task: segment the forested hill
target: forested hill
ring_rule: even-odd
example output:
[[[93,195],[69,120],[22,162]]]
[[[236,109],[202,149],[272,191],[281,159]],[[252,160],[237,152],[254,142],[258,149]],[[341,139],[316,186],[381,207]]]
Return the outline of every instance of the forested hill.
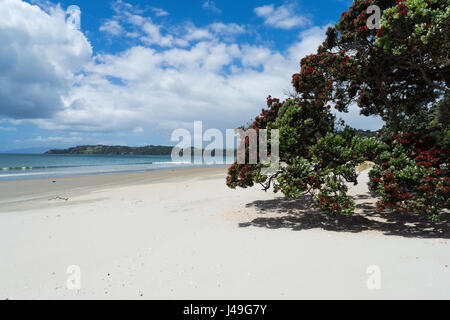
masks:
[[[92,154],[111,155],[171,155],[173,147],[171,146],[154,146],[152,145],[140,147],[116,146],[94,145],[88,145],[84,146],[79,146],[66,149],[57,149],[49,150],[43,154],[84,154],[88,155]],[[175,151],[181,152],[183,150],[177,147],[176,146]],[[195,148],[191,147],[191,154],[194,155]],[[211,155],[214,156],[215,154],[215,150],[212,150]],[[223,149],[223,154],[226,154],[227,150]],[[234,150],[234,154],[236,154],[236,150]]]
[[[87,145],[85,146],[79,146],[66,149],[55,149],[45,152],[45,154],[93,154],[116,155],[170,155],[172,151],[173,147],[171,146],[152,146],[154,145],[139,147],[117,146],[95,145]]]

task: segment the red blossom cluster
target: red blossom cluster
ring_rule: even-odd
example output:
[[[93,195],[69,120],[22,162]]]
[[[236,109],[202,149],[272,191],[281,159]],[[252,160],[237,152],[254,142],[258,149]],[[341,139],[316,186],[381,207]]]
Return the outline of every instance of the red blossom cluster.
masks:
[[[450,183],[448,161],[450,157],[450,150],[439,145],[432,136],[417,133],[408,132],[395,135],[392,143],[393,147],[388,157],[380,158],[374,170],[370,173],[371,177],[370,188],[382,196],[381,200],[377,202],[378,211],[388,208],[398,212],[409,212],[425,213],[432,216],[437,214],[441,208],[449,207]]]
[[[377,38],[381,37],[382,36],[385,29],[383,28],[385,27],[382,27],[377,30],[377,35],[376,33]]]
[[[347,93],[357,88],[352,84],[347,88],[348,80],[357,78],[359,74],[358,66],[354,63],[354,59],[344,50],[334,53],[319,50],[317,54],[313,54],[306,57],[301,60],[301,68],[300,73],[297,73],[292,76],[292,83],[297,92],[304,98],[310,100],[312,104],[318,107],[325,107],[327,101],[335,100],[335,109],[340,111],[344,111],[347,104],[350,99]],[[339,89],[335,85],[342,85],[346,87]]]
[[[405,0],[398,0],[396,4],[397,4],[398,16],[401,17],[407,14],[409,10],[405,3],[407,1]]]
[[[277,98],[273,98],[269,95],[267,98],[267,104],[268,108],[266,109],[261,109],[261,113],[260,115],[256,117],[251,126],[251,128],[256,129],[262,129],[266,128],[268,123],[270,122],[274,122],[278,114],[278,109],[282,106],[284,102],[279,102],[281,101]]]
[[[375,35],[375,30],[372,30],[367,27],[367,20],[369,16],[367,12],[368,7],[372,4],[380,4],[376,1],[370,0],[355,0],[350,8],[348,12],[343,12],[339,21],[339,25],[343,27],[339,30],[343,33],[340,35],[344,38],[359,37],[366,37],[370,35]]]
[[[240,144],[237,148],[244,148],[244,154],[238,154],[238,159],[229,167],[226,182],[227,185],[232,188],[240,187],[244,188],[254,186],[254,176],[255,172],[258,168],[258,164],[250,164],[246,163],[245,159],[240,159],[239,156],[246,157],[247,160],[249,156],[249,149],[250,143],[248,135],[245,139],[240,139]],[[283,103],[278,98],[274,98],[269,95],[267,98],[267,109],[262,109],[260,115],[256,117],[250,126],[246,128],[242,127],[237,129],[241,129],[243,134],[244,134],[246,130],[251,129],[257,130],[267,128],[268,124],[274,122],[278,116],[278,112]],[[255,156],[259,157],[259,151]]]

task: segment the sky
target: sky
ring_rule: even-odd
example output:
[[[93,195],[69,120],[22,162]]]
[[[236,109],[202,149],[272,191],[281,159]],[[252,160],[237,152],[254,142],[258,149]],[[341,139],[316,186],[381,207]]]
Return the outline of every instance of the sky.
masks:
[[[268,95],[284,100],[293,90],[290,82],[292,74],[299,71],[299,61],[304,56],[315,52],[319,44],[324,40],[326,27],[336,23],[341,14],[351,4],[351,0],[280,1],[194,0],[190,1],[160,0],[64,0],[59,2],[43,0],[0,0],[0,113],[0,151],[33,148],[63,148],[76,145],[99,144],[136,146],[154,144],[175,145],[170,139],[172,131],[180,127],[192,130],[194,121],[203,121],[203,128],[232,129],[245,124],[258,115]],[[352,127],[376,130],[383,124],[379,119],[360,116],[357,107],[352,107],[348,114],[340,115]]]

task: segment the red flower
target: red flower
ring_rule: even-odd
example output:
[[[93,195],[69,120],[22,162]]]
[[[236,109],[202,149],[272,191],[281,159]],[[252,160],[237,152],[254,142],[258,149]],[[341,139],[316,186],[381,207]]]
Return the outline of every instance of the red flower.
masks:
[[[383,35],[384,29],[382,26],[379,30],[378,28],[377,35],[377,37],[381,37]]]

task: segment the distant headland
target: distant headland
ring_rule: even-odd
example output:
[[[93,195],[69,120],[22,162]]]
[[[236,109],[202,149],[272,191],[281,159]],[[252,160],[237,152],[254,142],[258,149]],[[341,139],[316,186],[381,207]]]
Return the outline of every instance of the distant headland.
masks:
[[[91,154],[114,155],[170,155],[172,152],[173,146],[156,146],[152,145],[139,147],[119,146],[95,145],[85,145],[81,146],[78,146],[65,149],[53,149],[46,152],[44,154]],[[176,148],[180,151],[182,149]]]
[[[162,146],[160,145],[156,146],[152,145],[139,147],[119,146],[95,145],[85,145],[81,146],[78,146],[65,149],[53,149],[45,152],[44,154],[73,154],[96,155],[171,155],[173,150],[178,153],[182,151],[188,150],[190,148],[182,149],[178,147],[168,146]],[[191,154],[193,154],[196,149],[191,146]],[[215,153],[213,149],[211,153],[214,156]],[[226,154],[226,150],[223,150],[223,154]]]

